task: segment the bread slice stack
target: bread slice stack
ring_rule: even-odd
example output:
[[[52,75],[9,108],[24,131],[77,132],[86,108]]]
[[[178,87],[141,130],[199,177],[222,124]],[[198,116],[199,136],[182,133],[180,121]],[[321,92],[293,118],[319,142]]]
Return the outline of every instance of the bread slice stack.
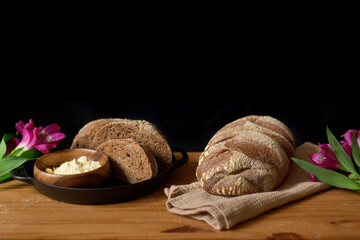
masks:
[[[115,119],[99,119],[88,123],[79,130],[73,141],[71,148],[84,148],[93,149],[105,153],[110,159],[112,174],[121,180],[131,183],[135,183],[149,179],[170,166],[172,158],[172,151],[163,133],[158,130],[156,126],[147,121],[143,120]]]
[[[135,183],[143,181],[149,179],[157,174],[158,171],[157,164],[155,157],[149,152],[145,150],[138,143],[131,139],[111,139],[104,142],[97,147],[96,150],[97,151],[105,153],[111,160],[111,170],[114,175],[121,180],[130,183]]]
[[[233,196],[272,190],[282,183],[287,175],[290,162],[288,157],[293,156],[295,149],[294,137],[288,127],[278,120],[269,116],[259,116],[251,115],[234,121],[228,124],[221,129],[211,138],[204,151],[200,156],[197,169],[196,174],[201,186],[209,193],[218,195]]]

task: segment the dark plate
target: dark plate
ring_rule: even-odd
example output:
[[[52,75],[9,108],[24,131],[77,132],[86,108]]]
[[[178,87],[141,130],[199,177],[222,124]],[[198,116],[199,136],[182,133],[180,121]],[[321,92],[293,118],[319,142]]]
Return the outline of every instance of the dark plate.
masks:
[[[173,154],[171,166],[154,177],[145,181],[133,184],[128,184],[114,178],[110,177],[102,187],[96,188],[74,188],[62,187],[45,183],[34,178],[33,169],[34,161],[32,161],[25,163],[25,175],[20,174],[14,170],[10,172],[13,178],[33,185],[39,192],[48,197],[63,202],[79,204],[105,204],[116,203],[131,200],[143,196],[152,192],[162,185],[173,170],[181,166],[187,162],[188,156],[186,152],[182,150],[176,149],[175,152],[180,152],[182,155],[181,159],[176,160]]]

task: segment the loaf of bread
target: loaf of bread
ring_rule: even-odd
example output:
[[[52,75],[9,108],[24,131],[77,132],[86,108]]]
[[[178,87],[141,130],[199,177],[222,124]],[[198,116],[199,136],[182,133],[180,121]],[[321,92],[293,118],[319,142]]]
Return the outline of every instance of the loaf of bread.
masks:
[[[110,139],[120,139],[129,138],[134,140],[138,143],[147,151],[151,152],[155,157],[157,161],[160,172],[161,171],[169,167],[171,163],[172,157],[172,152],[170,147],[166,139],[162,133],[152,124],[146,121],[142,120],[132,120],[124,119],[122,120],[114,121],[104,125],[95,133],[93,141],[93,148],[95,148],[104,142]]]
[[[103,153],[107,155],[110,161],[111,167],[111,174],[119,179],[132,184],[146,180],[156,175],[158,171],[155,157],[149,152],[144,150],[138,143],[131,139],[111,139],[99,145],[95,150]]]
[[[107,141],[113,139],[132,139],[143,148],[147,152],[151,154],[155,157],[159,171],[163,171],[171,165],[172,157],[172,152],[170,147],[164,134],[151,123],[144,120],[135,120],[115,118],[113,119],[100,119],[90,122],[80,129],[73,141],[71,148],[87,148],[96,150],[98,146]]]
[[[232,196],[272,190],[282,183],[287,175],[289,168],[289,157],[293,156],[295,148],[294,138],[290,130],[282,123],[278,120],[269,116],[258,116],[252,115],[237,120],[228,124],[218,131],[210,140],[204,151],[200,156],[196,173],[197,178],[204,189],[208,192],[212,194]]]

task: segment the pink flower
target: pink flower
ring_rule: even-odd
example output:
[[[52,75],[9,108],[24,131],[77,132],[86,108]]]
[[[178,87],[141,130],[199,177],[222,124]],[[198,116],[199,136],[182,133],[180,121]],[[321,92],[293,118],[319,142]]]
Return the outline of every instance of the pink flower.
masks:
[[[340,143],[342,147],[345,151],[349,157],[351,160],[352,158],[352,150],[351,146],[347,141],[341,140]]]
[[[35,148],[44,153],[48,153],[50,149],[52,149],[56,147],[62,138],[63,139],[65,136],[65,134],[60,132],[60,127],[56,124],[52,124],[45,127],[46,128],[38,127],[37,134],[37,139],[35,143]]]
[[[310,182],[320,182],[312,173],[308,172],[308,174],[309,174],[311,178]]]
[[[331,149],[329,144],[319,144],[320,152],[316,153],[312,154],[314,155],[308,156],[310,157],[312,161],[311,163],[312,163],[323,168],[330,169],[340,169],[343,167],[342,166]]]
[[[49,152],[49,150],[55,148],[62,138],[63,139],[65,136],[65,134],[60,132],[60,127],[56,124],[52,124],[45,127],[46,128],[40,127],[36,128],[31,119],[30,118],[29,123],[24,124],[21,120],[15,126],[17,130],[23,137],[21,141],[15,149],[23,148],[26,150],[33,148],[35,148],[45,154]]]
[[[327,169],[335,169],[344,170],[344,169],[336,157],[331,148],[329,144],[319,144],[320,152],[314,154],[309,156],[311,160],[310,163],[321,167]],[[340,143],[342,147],[351,160],[352,158],[352,145],[351,147],[353,132],[352,130],[349,130],[344,134],[341,136],[346,140],[341,140]],[[357,143],[360,144],[360,130],[355,130],[357,135]],[[310,173],[308,174],[312,177],[311,181],[318,181],[314,176],[314,175]]]
[[[353,134],[353,130],[349,130],[344,134],[341,136],[344,137],[345,141],[350,145],[351,148],[352,146],[352,140]],[[356,140],[358,145],[360,146],[360,130],[355,130],[355,131],[357,135]]]
[[[37,132],[36,128],[33,123],[31,119],[30,118],[29,123],[25,124],[20,120],[15,126],[17,130],[23,137],[21,141],[16,148],[16,149],[23,148],[26,150],[33,148],[37,137],[36,136]]]

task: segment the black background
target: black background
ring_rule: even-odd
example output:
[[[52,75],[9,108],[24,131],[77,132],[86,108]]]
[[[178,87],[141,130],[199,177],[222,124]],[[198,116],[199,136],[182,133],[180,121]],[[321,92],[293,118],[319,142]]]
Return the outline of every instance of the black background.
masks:
[[[263,84],[263,79],[255,84],[244,83],[247,81],[213,79],[211,83],[207,81],[202,83],[195,81],[191,83],[179,80],[160,83],[155,89],[150,88],[154,84],[145,84],[140,81],[131,85],[115,81],[102,81],[107,87],[95,86],[100,83],[91,83],[84,88],[68,83],[69,89],[53,83],[47,87],[41,84],[29,88],[23,83],[18,83],[23,89],[20,95],[16,94],[17,99],[13,101],[9,96],[8,104],[2,106],[1,132],[15,132],[14,124],[20,119],[25,122],[32,118],[36,126],[44,126],[56,122],[67,136],[59,147],[68,147],[78,130],[89,121],[100,118],[114,117],[136,119],[145,119],[155,124],[167,137],[172,147],[180,147],[188,151],[202,151],[207,142],[216,131],[229,122],[241,117],[252,114],[263,115],[270,115],[284,122],[293,132],[297,146],[307,140],[316,143],[326,141],[325,127],[329,126],[336,136],[340,137],[348,128],[359,129],[359,117],[356,97],[349,95],[352,90],[339,92],[323,89],[321,85],[314,85],[297,86],[297,81]],[[85,84],[76,80],[76,84]],[[217,85],[210,88],[205,85]],[[283,88],[284,83],[290,85]]]
[[[360,129],[359,98],[359,47],[353,32],[334,26],[306,28],[299,23],[279,26],[263,23],[254,28],[223,28],[219,26],[202,25],[187,30],[177,22],[173,28],[155,27],[144,22],[135,27],[127,27],[122,23],[115,28],[107,28],[101,25],[78,24],[68,28],[58,22],[50,27],[23,24],[20,29],[22,34],[6,34],[2,58],[0,134],[15,131],[15,123],[20,120],[27,122],[31,118],[37,126],[45,126],[52,123],[57,123],[66,136],[59,147],[64,148],[69,147],[77,131],[87,122],[100,118],[117,118],[144,119],[154,123],[167,137],[172,147],[179,147],[189,151],[202,151],[213,134],[224,125],[238,118],[251,114],[272,116],[283,122],[292,130],[297,146],[306,141],[317,143],[326,142],[326,125],[338,138],[348,129]]]

